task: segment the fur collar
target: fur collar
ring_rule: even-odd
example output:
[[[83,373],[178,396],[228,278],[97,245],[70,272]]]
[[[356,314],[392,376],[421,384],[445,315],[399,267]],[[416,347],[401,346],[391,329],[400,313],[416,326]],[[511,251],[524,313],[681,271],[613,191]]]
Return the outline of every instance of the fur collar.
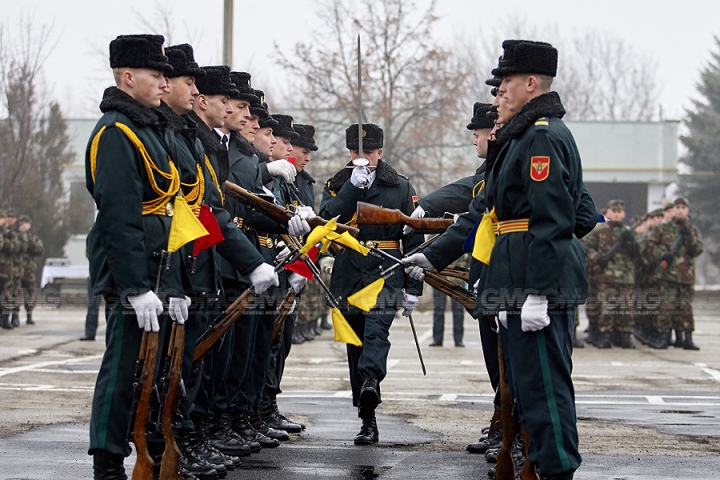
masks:
[[[117,111],[125,115],[138,127],[157,126],[160,122],[160,118],[156,109],[149,108],[141,104],[130,96],[116,87],[110,87],[105,90],[100,106],[100,110],[104,113],[111,111]]]
[[[255,149],[249,141],[241,134],[235,131],[231,131],[230,136],[230,142],[235,144],[243,155],[250,156],[256,153]]]
[[[185,117],[181,116],[176,113],[162,100],[159,108],[158,106],[158,111],[163,116],[167,123],[167,127],[176,132],[180,132],[185,129],[188,125]]]
[[[497,142],[501,144],[513,139],[522,137],[529,127],[535,123],[540,117],[555,117],[562,118],[566,112],[561,102],[559,95],[555,92],[549,92],[549,93],[538,96],[525,105],[507,124],[497,131]]]
[[[389,165],[385,161],[380,160],[377,165],[375,182],[391,186],[399,185],[399,174]],[[350,178],[352,174],[352,168],[343,168],[328,181],[329,189],[338,192],[342,187]],[[353,166],[352,161],[350,161],[346,166]]]
[[[218,137],[203,121],[194,111],[191,111],[186,115],[189,120],[194,122],[197,126],[196,132],[197,136],[201,141],[205,150],[208,154],[213,153],[217,153],[220,149],[224,149]]]

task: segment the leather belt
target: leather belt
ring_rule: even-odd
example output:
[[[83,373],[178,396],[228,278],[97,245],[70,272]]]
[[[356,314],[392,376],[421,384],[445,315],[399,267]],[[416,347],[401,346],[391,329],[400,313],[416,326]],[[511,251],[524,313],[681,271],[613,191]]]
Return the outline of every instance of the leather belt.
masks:
[[[510,220],[500,221],[494,225],[495,235],[502,235],[510,233],[527,232],[529,219],[516,219],[514,220]]]
[[[144,215],[149,214],[161,216],[165,216],[172,217],[174,212],[174,206],[172,202],[168,202],[161,208],[157,210],[150,212],[143,212]]]
[[[363,241],[359,241],[360,245],[365,246],[369,248],[374,247],[381,250],[397,250],[401,247],[399,241],[384,241],[368,240]]]

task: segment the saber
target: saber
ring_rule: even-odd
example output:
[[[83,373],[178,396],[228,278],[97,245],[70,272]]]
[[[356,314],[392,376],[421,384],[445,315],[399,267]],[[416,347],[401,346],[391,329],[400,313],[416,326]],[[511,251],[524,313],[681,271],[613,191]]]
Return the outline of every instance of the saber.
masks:
[[[426,375],[426,369],[421,351],[421,350],[413,320],[411,315],[408,316],[411,328],[415,343],[418,354],[422,369],[424,375]]]
[[[359,158],[364,159],[363,146],[363,139],[362,132],[363,134],[362,123],[362,101],[361,78],[361,46],[360,33],[358,33],[357,40],[357,54],[358,88],[358,152]]]

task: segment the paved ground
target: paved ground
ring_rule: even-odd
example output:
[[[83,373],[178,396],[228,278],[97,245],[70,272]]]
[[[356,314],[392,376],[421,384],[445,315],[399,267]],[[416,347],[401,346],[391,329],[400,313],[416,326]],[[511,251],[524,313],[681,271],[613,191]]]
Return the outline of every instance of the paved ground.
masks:
[[[252,456],[229,479],[380,478],[484,478],[489,466],[481,457],[464,453],[465,444],[476,439],[490,415],[492,393],[484,369],[475,322],[466,317],[465,348],[429,348],[431,315],[419,313],[415,316],[428,374],[422,374],[406,318],[398,317],[391,331],[392,348],[379,419],[381,442],[377,447],[355,447],[351,441],[360,424],[350,404],[348,375],[343,346],[333,342],[328,331],[313,341],[294,347],[279,400],[281,408],[295,418],[308,421],[309,429],[275,450]],[[636,350],[577,349],[574,355],[580,438],[584,461],[576,479],[695,478],[719,478],[720,454],[720,326],[717,321],[718,303],[701,299],[696,302],[698,352],[673,349],[658,351],[640,347]],[[0,479],[70,479],[91,477],[90,458],[86,454],[88,413],[95,378],[104,342],[78,342],[83,332],[84,310],[67,306],[59,309],[39,308],[36,314],[38,324],[0,333]]]

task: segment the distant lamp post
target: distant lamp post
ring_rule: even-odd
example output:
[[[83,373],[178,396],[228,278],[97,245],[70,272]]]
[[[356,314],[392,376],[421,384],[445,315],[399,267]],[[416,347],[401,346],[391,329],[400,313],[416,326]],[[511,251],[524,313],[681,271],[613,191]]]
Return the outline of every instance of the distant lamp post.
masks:
[[[233,34],[233,8],[234,0],[224,0],[223,36],[223,64],[229,66],[232,70],[232,62],[233,54],[232,50]]]

